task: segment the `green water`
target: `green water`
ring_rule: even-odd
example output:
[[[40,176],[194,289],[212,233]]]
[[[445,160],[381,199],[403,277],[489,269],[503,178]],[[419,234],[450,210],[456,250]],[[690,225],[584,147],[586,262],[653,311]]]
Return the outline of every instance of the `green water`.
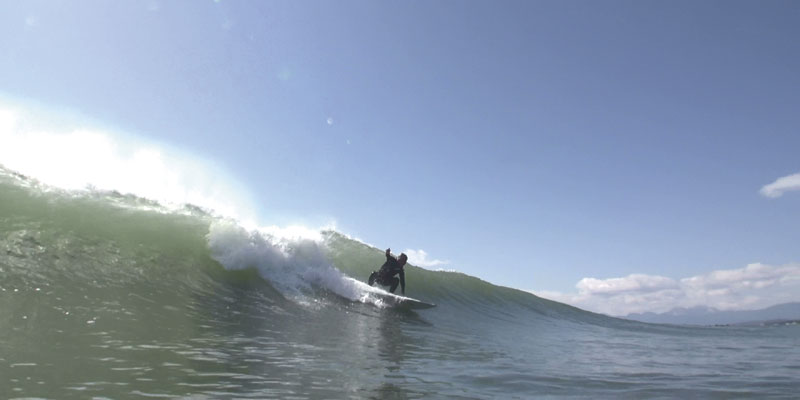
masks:
[[[411,266],[406,273],[409,295],[438,304],[437,308],[417,312],[376,306],[362,287],[348,282],[347,276],[363,280],[382,262],[382,252],[334,232],[325,232],[321,242],[284,240],[249,231],[193,207],[170,209],[138,198],[111,193],[59,192],[3,170],[0,174],[0,398],[314,398],[530,398],[534,397],[645,398],[794,398],[800,385],[800,328],[793,326],[745,328],[688,328],[640,324],[597,315],[457,273],[429,271]]]

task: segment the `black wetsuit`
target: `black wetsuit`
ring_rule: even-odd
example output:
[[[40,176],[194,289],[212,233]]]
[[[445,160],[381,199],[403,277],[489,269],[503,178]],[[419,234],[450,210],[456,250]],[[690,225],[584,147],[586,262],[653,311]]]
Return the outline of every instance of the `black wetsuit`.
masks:
[[[379,271],[373,272],[370,276],[369,282],[371,286],[375,282],[385,286],[391,286],[389,291],[393,294],[399,284],[400,284],[402,293],[404,294],[405,284],[404,273],[404,269],[393,255],[387,255],[387,261],[382,266]],[[394,275],[399,275],[399,279]]]

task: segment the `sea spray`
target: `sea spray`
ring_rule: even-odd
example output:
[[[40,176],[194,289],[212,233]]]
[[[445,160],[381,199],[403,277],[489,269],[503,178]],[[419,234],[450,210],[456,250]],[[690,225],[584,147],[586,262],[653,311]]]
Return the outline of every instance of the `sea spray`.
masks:
[[[109,128],[98,123],[61,111],[54,111],[39,107],[14,105],[0,98],[0,165],[33,178],[37,181],[55,188],[77,191],[85,190],[110,191],[156,201],[165,206],[174,207],[189,204],[211,210],[216,214],[239,218],[252,218],[256,213],[248,191],[226,171],[225,166],[169,145],[126,132]]]
[[[364,295],[369,292],[368,287],[362,283],[348,278],[332,264],[328,256],[324,241],[310,239],[302,237],[281,237],[262,229],[247,230],[232,219],[222,219],[211,223],[207,237],[212,257],[229,270],[254,269],[275,288],[288,297],[303,298],[314,295],[316,291],[326,290],[350,300],[364,300],[369,297]]]

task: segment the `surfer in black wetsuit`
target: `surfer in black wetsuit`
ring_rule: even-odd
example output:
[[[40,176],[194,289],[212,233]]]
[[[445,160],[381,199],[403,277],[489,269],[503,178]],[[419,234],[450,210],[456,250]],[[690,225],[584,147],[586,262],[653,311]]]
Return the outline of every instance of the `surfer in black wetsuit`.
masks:
[[[407,256],[403,253],[400,254],[398,258],[396,258],[390,253],[390,249],[386,249],[385,253],[387,260],[378,271],[373,271],[369,278],[369,285],[371,286],[375,283],[385,286],[390,286],[390,292],[394,293],[399,283],[400,284],[402,294],[405,294],[404,266],[407,261]],[[394,275],[399,275],[399,279]]]

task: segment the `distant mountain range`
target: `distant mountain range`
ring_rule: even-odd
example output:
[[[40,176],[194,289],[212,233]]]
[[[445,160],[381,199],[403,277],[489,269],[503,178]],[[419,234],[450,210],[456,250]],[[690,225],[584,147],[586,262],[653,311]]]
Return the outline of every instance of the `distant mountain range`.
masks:
[[[662,313],[647,312],[643,313],[632,313],[625,316],[623,318],[644,322],[653,323],[676,324],[705,325],[720,325],[752,323],[756,322],[785,320],[800,321],[800,302],[781,304],[758,310],[732,311],[723,311],[704,306],[699,306],[688,308],[676,308],[670,311]]]

